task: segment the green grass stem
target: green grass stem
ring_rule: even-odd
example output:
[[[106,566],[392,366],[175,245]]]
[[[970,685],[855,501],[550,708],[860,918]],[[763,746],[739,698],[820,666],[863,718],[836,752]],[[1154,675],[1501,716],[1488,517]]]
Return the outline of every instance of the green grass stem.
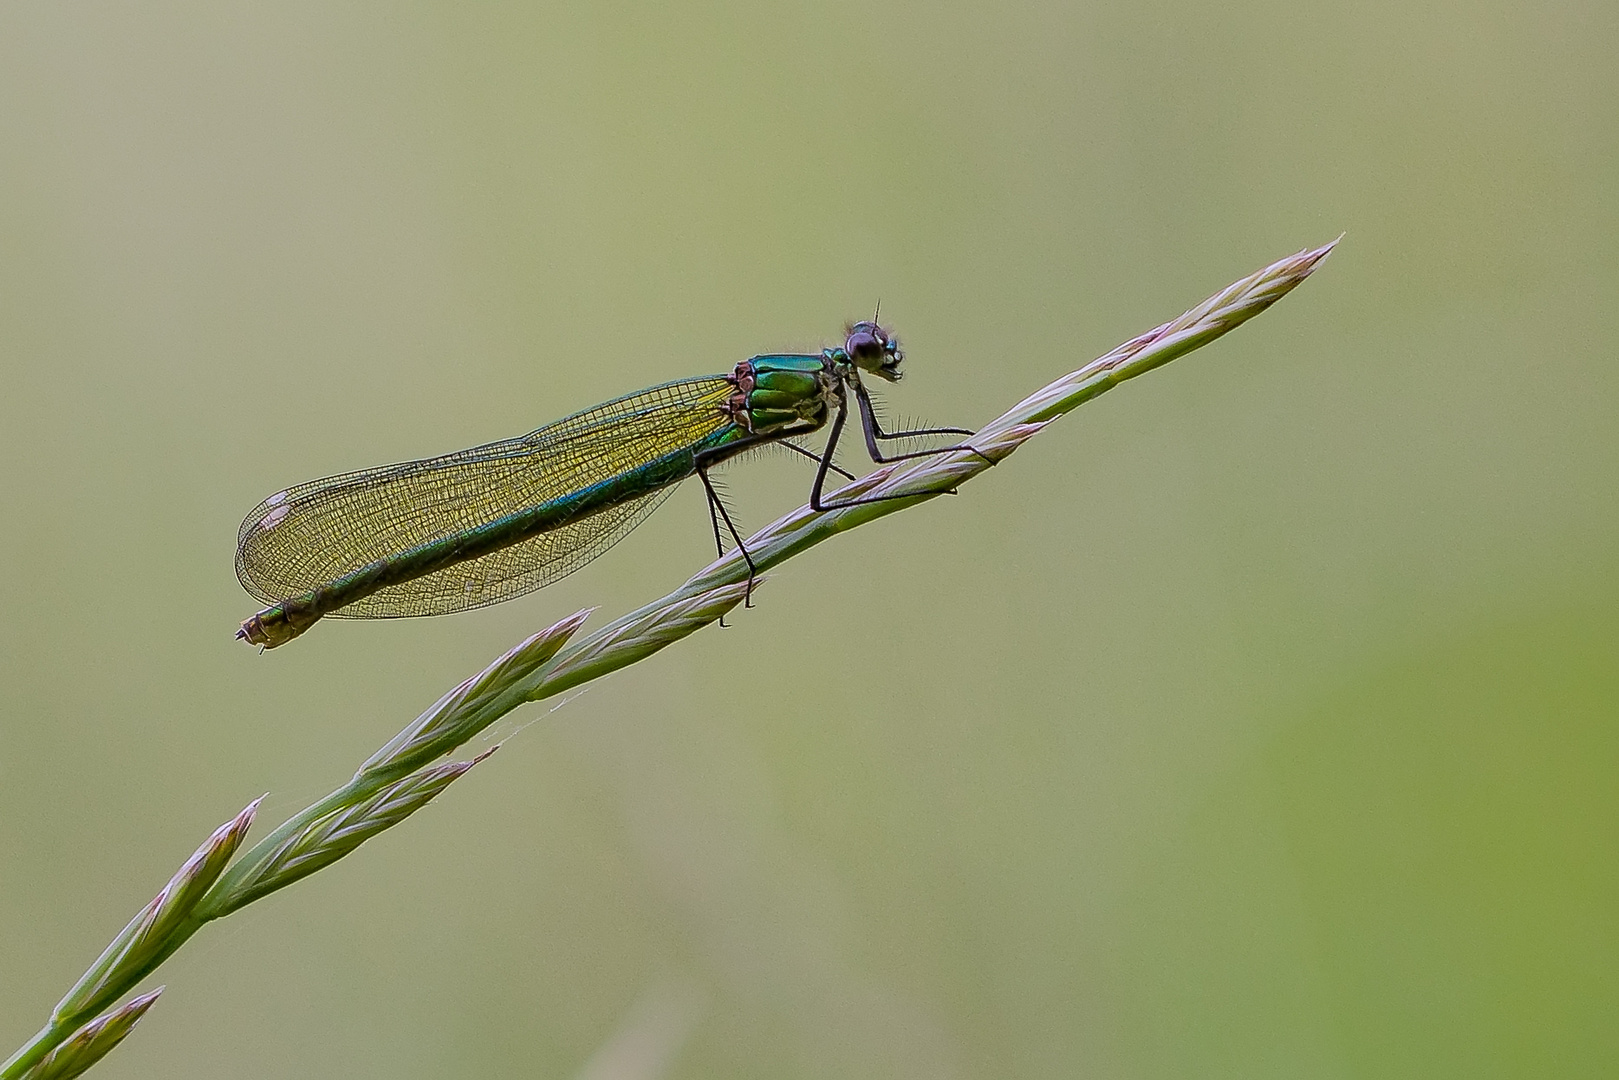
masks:
[[[330,864],[420,809],[489,754],[462,761],[438,761],[523,703],[542,700],[639,661],[724,616],[748,593],[748,567],[735,550],[710,564],[673,592],[572,643],[590,612],[577,613],[530,637],[452,690],[370,757],[347,783],[284,822],[247,852],[231,861],[256,815],[258,800],[217,830],[113,941],[53,1012],[50,1022],[0,1068],[0,1080],[56,1080],[80,1074],[117,1044],[157,998],[156,990],[107,1013],[109,1005],[130,992],[201,927]],[[756,533],[746,543],[756,568],[764,571],[837,534],[955,490],[1002,460],[1060,416],[1113,387],[1206,344],[1263,311],[1302,282],[1331,251],[1336,242],[1280,260],[1224,289],[1193,309],[1047,385],[987,424],[954,453],[888,464],[830,495],[831,503],[864,494],[909,496],[819,513],[804,505]]]

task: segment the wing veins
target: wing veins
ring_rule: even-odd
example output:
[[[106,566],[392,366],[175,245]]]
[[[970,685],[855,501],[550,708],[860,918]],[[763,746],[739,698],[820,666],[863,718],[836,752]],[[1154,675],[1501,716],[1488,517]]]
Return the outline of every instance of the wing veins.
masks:
[[[243,523],[238,546],[238,575],[251,593],[269,602],[296,596],[368,563],[480,525],[606,479],[705,438],[729,423],[719,407],[732,389],[722,376],[669,383],[600,405],[521,436],[437,457],[347,473],[297,485],[265,501]],[[458,610],[514,595],[508,585],[534,579],[518,591],[539,587],[593,558],[641,521],[667,491],[632,500],[508,548],[384,590],[354,605],[356,615],[422,614],[433,577],[458,580],[466,601],[436,593],[438,604],[455,600],[455,606],[430,610]],[[385,610],[395,601],[413,610]]]

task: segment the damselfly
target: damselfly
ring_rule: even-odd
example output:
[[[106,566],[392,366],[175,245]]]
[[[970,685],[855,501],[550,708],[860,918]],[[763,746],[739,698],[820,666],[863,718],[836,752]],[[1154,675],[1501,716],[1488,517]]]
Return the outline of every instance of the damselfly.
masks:
[[[898,341],[874,321],[850,325],[843,345],[814,354],[765,354],[740,362],[731,373],[674,381],[619,398],[515,438],[439,457],[357,471],[300,484],[266,498],[240,526],[236,563],[239,580],[250,594],[271,605],[244,621],[236,637],[271,649],[293,639],[323,617],[380,618],[443,614],[500,602],[556,581],[598,556],[633,529],[684,479],[696,473],[704,484],[717,546],[723,522],[753,572],[753,563],[708,474],[713,467],[752,448],[776,443],[818,461],[810,502],[817,512],[898,496],[879,496],[827,503],[823,491],[842,429],[853,394],[869,454],[876,463],[947,452],[954,446],[884,455],[879,443],[913,436],[973,433],[956,427],[883,432],[860,374],[897,382],[903,357]],[[819,455],[789,440],[822,429],[830,421],[827,444]]]

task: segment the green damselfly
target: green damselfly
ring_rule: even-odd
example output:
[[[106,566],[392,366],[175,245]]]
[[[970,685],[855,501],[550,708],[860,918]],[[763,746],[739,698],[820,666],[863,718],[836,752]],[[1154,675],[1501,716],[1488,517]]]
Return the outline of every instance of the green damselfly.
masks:
[[[818,462],[809,502],[817,512],[900,496],[870,497],[832,503],[823,498],[824,487],[833,459],[853,394],[869,454],[878,463],[946,452],[954,446],[884,455],[879,443],[913,436],[973,434],[959,427],[883,432],[860,374],[897,382],[903,354],[897,340],[873,320],[848,326],[844,343],[816,354],[765,354],[740,362],[731,373],[674,381],[619,398],[515,438],[439,457],[355,471],[301,484],[269,496],[242,522],[235,566],[245,590],[270,605],[244,622],[236,637],[271,649],[293,639],[323,617],[380,618],[442,614],[498,603],[554,582],[601,554],[641,522],[684,479],[696,473],[704,485],[717,546],[722,520],[753,573],[752,561],[709,476],[709,469],[741,453],[766,444],[780,444]],[[826,445],[819,455],[789,440],[822,429],[831,420]]]

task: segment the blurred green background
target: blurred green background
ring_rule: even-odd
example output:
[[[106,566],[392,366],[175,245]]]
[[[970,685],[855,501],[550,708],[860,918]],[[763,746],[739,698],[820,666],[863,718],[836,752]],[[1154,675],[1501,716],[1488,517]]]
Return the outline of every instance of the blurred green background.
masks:
[[[240,516],[289,482],[507,437],[646,383],[725,369],[752,352],[823,345],[879,300],[911,357],[892,414],[969,425],[1279,256],[1349,234],[1304,287],[1236,334],[1083,409],[968,489],[822,546],[778,571],[750,610],[547,711],[531,707],[490,734],[518,738],[424,813],[329,870],[204,932],[159,972],[170,992],[96,1077],[1607,1077],[1619,1072],[1619,572],[1619,318],[1619,8],[1610,3],[1254,3],[704,6],[7,4],[0,20],[0,1057],[35,1031],[61,993],[206,834],[264,790],[268,826],[325,792],[437,695],[528,632],[589,604],[602,622],[672,588],[712,554],[696,485],[586,571],[524,600],[453,618],[322,625],[288,648],[259,656],[230,635],[254,608],[231,568]],[[811,470],[783,454],[726,474],[735,510],[754,528],[803,500]]]

